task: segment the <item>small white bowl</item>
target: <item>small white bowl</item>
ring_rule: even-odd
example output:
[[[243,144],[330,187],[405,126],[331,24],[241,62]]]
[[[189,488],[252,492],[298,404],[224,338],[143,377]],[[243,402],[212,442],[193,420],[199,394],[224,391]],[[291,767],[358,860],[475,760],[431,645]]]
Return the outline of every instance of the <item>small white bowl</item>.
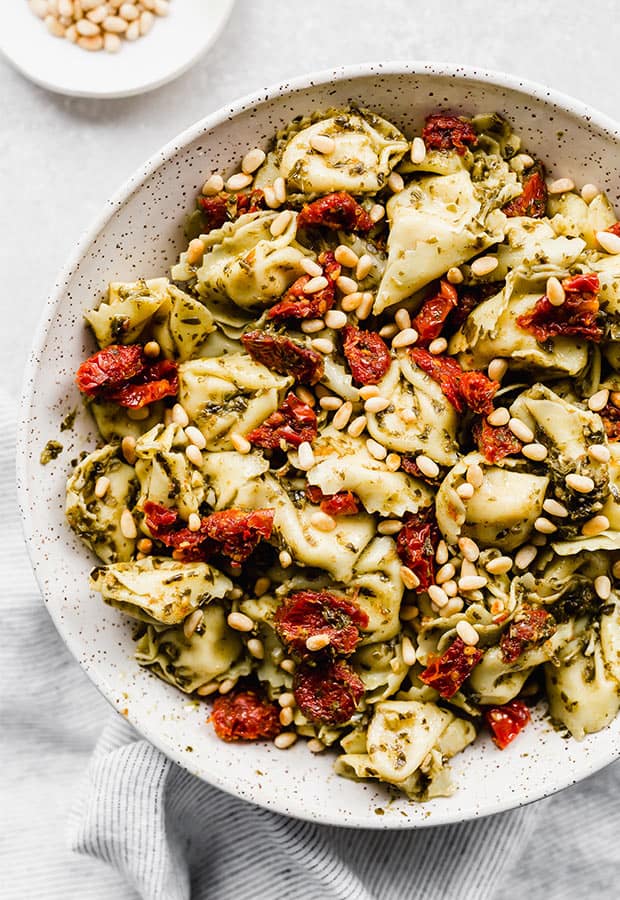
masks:
[[[102,693],[139,731],[175,761],[208,782],[262,806],[317,822],[358,827],[407,828],[445,824],[487,815],[531,802],[585,778],[620,756],[620,717],[603,731],[580,742],[563,739],[541,716],[503,753],[484,736],[452,762],[456,794],[420,805],[401,797],[393,800],[381,785],[356,783],[333,775],[331,755],[312,756],[303,742],[284,752],[269,744],[224,744],[205,723],[208,706],[194,702],[138,666],[133,659],[132,622],[88,592],[87,574],[96,561],[66,526],[63,509],[69,461],[96,444],[93,422],[82,408],[73,381],[78,364],[95,349],[81,314],[102,297],[108,281],[163,275],[183,246],[182,223],[206,177],[215,169],[228,173],[250,147],[267,144],[278,128],[297,115],[355,101],[376,110],[410,134],[421,125],[424,116],[439,107],[470,113],[495,109],[509,117],[528,148],[542,156],[555,176],[570,175],[578,183],[595,182],[617,203],[620,190],[618,126],[574,100],[511,77],[439,64],[387,63],[346,68],[307,77],[263,91],[213,115],[189,129],[144,165],[109,203],[77,249],[52,291],[28,367],[18,448],[19,492],[29,550],[48,609],[67,645]],[[45,443],[53,437],[65,445],[59,458],[43,469],[38,459]],[[61,418],[78,407],[74,430],[60,432]]]
[[[44,23],[32,13],[26,0],[11,0],[3,5],[3,24],[0,30],[0,51],[24,75],[40,86],[59,93],[81,97],[115,98],[138,94],[157,88],[181,75],[197,61],[217,39],[232,11],[235,0],[171,0],[169,16],[157,18],[149,34],[133,42],[124,41],[118,53],[85,51],[65,39],[52,36]]]

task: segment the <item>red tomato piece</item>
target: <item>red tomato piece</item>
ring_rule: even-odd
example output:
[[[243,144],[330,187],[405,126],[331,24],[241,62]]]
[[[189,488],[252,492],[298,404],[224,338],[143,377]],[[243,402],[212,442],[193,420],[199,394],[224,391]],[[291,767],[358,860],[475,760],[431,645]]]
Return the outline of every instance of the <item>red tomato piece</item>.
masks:
[[[256,212],[267,207],[264,198],[264,192],[260,189],[253,189],[252,191],[246,192],[240,192],[232,196],[236,201],[236,217],[240,216],[243,214]]]
[[[609,442],[614,442],[620,440],[620,409],[612,403],[608,403],[599,413],[603,422],[607,436]]]
[[[507,456],[519,454],[523,445],[507,426],[492,426],[485,419],[481,419],[473,426],[472,433],[479,450],[487,461],[491,463],[496,463]]]
[[[463,412],[463,400],[460,390],[460,378],[463,372],[457,360],[451,357],[431,355],[427,349],[414,347],[410,351],[411,357],[417,366],[439,384],[442,391],[446,397],[458,412]]]
[[[281,447],[282,442],[297,448],[302,442],[312,443],[318,433],[317,417],[312,408],[297,398],[294,393],[289,393],[282,405],[259,426],[248,434],[247,438],[253,445],[266,449],[275,449]]]
[[[493,411],[493,398],[499,387],[499,382],[493,381],[479,371],[465,371],[459,378],[459,391],[466,405],[475,413],[482,415],[487,415]]]
[[[340,276],[341,268],[331,251],[325,251],[318,256],[318,264],[323,267],[323,274],[329,283],[322,290],[309,294],[304,293],[304,288],[310,280],[310,275],[303,275],[295,281],[276,305],[268,311],[268,318],[278,321],[293,319],[321,318],[333,307],[335,300],[336,279]]]
[[[275,703],[271,702],[254,690],[238,690],[217,697],[214,702],[212,712],[209,718],[218,737],[226,742],[243,741],[251,741],[273,739],[283,730],[279,720],[279,708]]]
[[[353,378],[360,385],[373,385],[379,383],[390,367],[391,361],[390,350],[378,333],[359,329],[351,325],[347,325],[342,329],[343,343],[343,351]]]
[[[81,364],[76,373],[76,382],[80,391],[92,397],[99,396],[104,390],[118,388],[143,371],[146,366],[142,345],[138,344],[128,345],[111,345],[97,352]]]
[[[143,510],[145,517],[145,522],[150,532],[154,537],[159,538],[159,535],[168,532],[178,521],[178,514],[176,510],[164,506],[155,502],[147,500],[144,504]]]
[[[275,629],[281,641],[299,656],[306,657],[309,652],[305,644],[308,638],[321,635],[329,638],[329,647],[333,652],[344,655],[351,655],[361,640],[360,630],[368,626],[368,615],[356,605],[347,599],[324,590],[317,592],[309,590],[293,592],[283,602],[276,612],[274,619]]]
[[[250,192],[229,193],[224,191],[214,196],[201,196],[197,197],[197,203],[202,213],[203,233],[208,233],[212,230],[220,228],[228,221],[232,221],[243,214],[257,211],[266,207],[263,190],[254,190]]]
[[[599,315],[599,303],[597,295],[600,288],[599,278],[594,274],[565,278],[562,283],[566,294],[565,302],[560,306],[552,306],[545,294],[530,311],[518,317],[516,321],[519,326],[534,335],[537,341],[542,342],[557,336],[572,336],[599,343],[603,335],[603,330],[598,321]]]
[[[248,512],[243,510],[233,509],[227,509],[213,513],[201,521],[201,532],[212,541],[217,552],[225,556],[235,563],[239,564],[245,561],[254,551],[261,539],[267,540],[271,537],[275,511],[271,509],[259,509]]]
[[[476,146],[478,142],[478,137],[470,122],[464,118],[445,113],[436,113],[426,117],[425,124],[421,135],[427,148],[443,150],[456,150],[457,154],[464,155],[468,146]]]
[[[475,646],[466,645],[458,636],[446,651],[439,657],[434,658],[419,676],[423,682],[437,690],[441,697],[448,700],[458,691],[483,656],[483,652]]]
[[[373,221],[361,205],[347,192],[339,191],[323,196],[312,202],[303,206],[297,218],[297,229],[304,228],[322,226],[330,229],[364,233],[368,232],[374,225]]]
[[[501,706],[488,709],[484,713],[485,720],[492,733],[494,742],[500,750],[505,749],[517,736],[531,720],[529,708],[523,701],[516,699]]]
[[[313,385],[319,381],[323,374],[324,368],[323,359],[319,353],[294,342],[288,338],[274,335],[259,331],[254,331],[242,335],[241,339],[245,349],[253,359],[280,374],[291,375],[300,383]]]
[[[461,289],[458,296],[458,304],[449,314],[446,324],[446,330],[450,333],[455,332],[466,320],[471,312],[481,303],[486,299],[499,291],[500,283],[486,282],[482,282],[478,284],[467,286]]]
[[[429,484],[437,484],[437,479],[441,478],[441,474],[434,478],[430,478],[422,473],[413,457],[402,456],[401,461],[401,469],[411,476],[424,481]]]
[[[112,390],[106,390],[104,397],[108,400],[115,402],[122,407],[138,409],[158,400],[171,396],[176,396],[178,392],[178,375],[177,364],[171,360],[162,360],[147,367],[130,382]]]
[[[327,514],[334,516],[345,515],[353,515],[358,513],[361,507],[359,499],[352,491],[342,491],[332,494],[324,494],[318,486],[310,485],[306,485],[306,495],[309,501],[315,505],[320,505],[321,510]]]
[[[544,166],[538,161],[534,166],[527,170],[522,179],[522,193],[507,204],[502,210],[507,217],[525,216],[537,218],[543,218],[546,214],[546,209],[548,194],[545,178]]]
[[[340,659],[320,665],[301,664],[296,671],[294,678],[294,694],[297,704],[304,715],[310,720],[321,724],[332,725],[342,724],[350,720],[357,708],[357,704],[364,694],[364,685],[355,671],[345,662]]]
[[[458,304],[458,295],[455,287],[446,280],[441,278],[439,292],[424,302],[422,306],[412,321],[412,326],[418,334],[416,345],[426,347],[441,334],[445,322],[449,315]]]
[[[502,636],[500,643],[500,648],[504,662],[511,663],[518,659],[525,650],[543,643],[551,637],[556,631],[556,625],[554,617],[542,607],[533,607],[529,605],[523,605]]]
[[[396,539],[397,553],[403,564],[413,571],[418,578],[420,583],[416,590],[423,591],[435,582],[435,554],[440,538],[440,534],[435,519],[433,511],[430,507],[417,513],[408,516]]]

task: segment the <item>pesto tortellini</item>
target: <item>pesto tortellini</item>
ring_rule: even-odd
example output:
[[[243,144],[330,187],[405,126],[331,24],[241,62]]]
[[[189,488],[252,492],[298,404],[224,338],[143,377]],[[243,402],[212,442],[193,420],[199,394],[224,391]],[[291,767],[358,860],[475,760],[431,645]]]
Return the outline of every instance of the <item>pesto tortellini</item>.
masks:
[[[547,190],[544,167],[499,113],[429,115],[420,133],[398,127],[370,110],[352,107],[302,115],[278,132],[271,145],[247,150],[239,173],[209,173],[186,229],[188,243],[168,277],[112,282],[105,300],[84,316],[99,350],[80,367],[77,380],[102,441],[91,453],[79,452],[67,484],[66,520],[98,559],[89,586],[133,621],[137,662],[148,672],[197,701],[216,698],[209,726],[224,740],[272,740],[282,750],[304,737],[315,751],[329,749],[338,775],[385,785],[413,801],[431,801],[455,791],[449,761],[480,736],[503,750],[530,721],[544,716],[563,734],[580,739],[612,723],[620,708],[620,253],[614,253],[620,229],[608,197],[593,190]],[[527,755],[537,736],[534,725],[516,746]]]

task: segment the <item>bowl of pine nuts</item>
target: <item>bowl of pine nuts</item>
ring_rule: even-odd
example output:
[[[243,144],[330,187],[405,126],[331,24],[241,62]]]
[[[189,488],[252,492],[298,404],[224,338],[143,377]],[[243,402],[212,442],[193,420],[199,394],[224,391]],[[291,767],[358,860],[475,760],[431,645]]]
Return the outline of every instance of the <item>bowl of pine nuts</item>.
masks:
[[[186,72],[215,41],[230,15],[235,0],[213,0],[206,7],[202,0],[63,0],[16,0],[7,5],[5,26],[0,34],[0,51],[21,73],[40,86],[55,92],[73,96],[109,98],[135,95],[157,88]]]

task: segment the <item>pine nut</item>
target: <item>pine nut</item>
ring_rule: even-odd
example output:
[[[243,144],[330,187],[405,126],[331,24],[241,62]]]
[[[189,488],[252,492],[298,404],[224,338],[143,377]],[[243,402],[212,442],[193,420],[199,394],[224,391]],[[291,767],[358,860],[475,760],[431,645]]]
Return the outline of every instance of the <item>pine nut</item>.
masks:
[[[227,618],[227,622],[230,628],[234,630],[246,633],[252,631],[254,627],[254,622],[250,617],[240,612],[231,612]]]
[[[125,19],[119,16],[107,16],[103,21],[102,26],[106,32],[118,34],[123,34],[127,31],[128,23]]]
[[[484,479],[484,474],[480,465],[476,463],[473,463],[468,466],[466,474],[466,479],[476,490],[482,486]]]
[[[284,177],[279,176],[274,180],[273,187],[276,199],[279,204],[283,204],[286,200],[286,185]]]
[[[410,155],[412,163],[418,165],[424,162],[426,155],[426,146],[424,140],[420,137],[415,137],[412,142]]]
[[[597,444],[589,446],[588,453],[592,460],[602,463],[608,463],[611,457],[611,454],[609,448],[602,444]]]
[[[350,312],[357,310],[363,300],[364,296],[363,292],[357,292],[350,294],[343,297],[340,304],[343,311]]]
[[[316,511],[310,518],[310,524],[319,531],[326,532],[332,532],[336,527],[336,522],[333,517],[321,511]]]
[[[369,437],[366,441],[366,447],[371,456],[378,460],[382,460],[386,458],[387,452],[386,448],[375,440]]]
[[[316,754],[322,752],[326,749],[326,745],[316,738],[311,738],[307,743],[307,749],[311,752]]]
[[[443,565],[448,561],[449,555],[448,548],[446,543],[443,539],[439,541],[435,554],[435,559],[438,565]]]
[[[156,340],[151,340],[144,344],[143,349],[143,354],[149,358],[156,358],[160,355],[161,349],[159,344]]]
[[[174,423],[184,429],[189,423],[189,418],[185,410],[181,405],[177,403],[174,406],[172,410],[172,418]]]
[[[475,628],[466,620],[460,620],[456,626],[456,633],[466,645],[475,646],[479,640],[479,635]]]
[[[206,248],[204,242],[198,238],[195,238],[189,243],[186,255],[186,260],[189,265],[194,265],[202,261]]]
[[[467,592],[483,588],[487,583],[486,577],[478,575],[472,575],[461,577],[458,582],[458,588],[460,591]]]
[[[406,588],[413,590],[419,587],[420,581],[416,574],[409,568],[405,566],[400,566],[400,576],[402,581]],[[403,611],[401,608],[401,618]]]
[[[296,705],[296,701],[293,692],[283,692],[278,698],[278,703],[281,708],[292,708]]]
[[[330,354],[334,351],[334,344],[330,339],[326,338],[316,338],[318,339],[313,339],[310,343],[311,348],[325,355]]]
[[[101,4],[91,11],[86,14],[86,18],[94,23],[99,25],[102,23],[109,13],[109,9],[105,4]],[[69,11],[68,15],[72,20],[73,16],[73,5],[72,0],[64,0],[68,5]],[[59,10],[61,1],[59,0]]]
[[[529,566],[534,560],[537,554],[537,550],[535,546],[528,544],[519,549],[515,556],[514,562],[517,568],[522,570],[528,568]]]
[[[308,637],[305,644],[307,649],[312,652],[319,651],[328,646],[331,642],[329,635],[325,634],[319,634]]]
[[[385,464],[389,471],[396,471],[400,468],[401,464],[401,457],[397,454],[392,452],[388,454],[385,460]]]
[[[470,267],[471,273],[476,277],[483,277],[494,271],[498,265],[498,261],[496,257],[490,256],[484,256],[486,257],[481,257],[473,261]]]
[[[600,194],[600,192],[597,186],[591,183],[586,183],[581,190],[581,195],[583,200],[588,204],[590,204],[594,198]]]
[[[394,319],[396,324],[400,330],[405,330],[411,328],[411,318],[410,314],[408,310],[404,308],[399,308],[394,315]]]
[[[286,727],[292,724],[294,717],[294,710],[290,707],[286,707],[280,710],[279,717],[280,724]]]
[[[364,405],[364,410],[369,413],[378,413],[390,406],[391,401],[387,398],[379,396],[372,397],[367,400]]]
[[[534,433],[527,424],[516,418],[510,418],[508,425],[511,432],[521,441],[525,443],[532,443],[534,440]]]
[[[547,280],[546,287],[546,294],[547,298],[552,305],[558,307],[564,304],[566,297],[565,291],[563,286],[557,277],[552,276]]]
[[[294,673],[296,669],[296,664],[293,659],[288,658],[284,658],[280,663],[280,668],[290,674]]]
[[[246,153],[242,160],[241,167],[243,174],[251,174],[259,168],[266,159],[266,154],[262,149],[255,147]]]
[[[336,412],[332,420],[332,426],[338,430],[344,429],[348,423],[352,414],[353,408],[351,401],[346,401]]]
[[[72,43],[76,43],[78,38],[77,30],[74,24],[66,28],[65,35],[65,39]],[[106,38],[111,36],[106,34],[104,37],[104,49],[106,49]],[[119,48],[120,46],[120,38],[119,40]]]
[[[303,321],[301,325],[301,329],[304,334],[313,334],[325,329],[325,323],[323,319],[308,319]]]
[[[219,685],[215,682],[211,682],[200,686],[197,688],[196,693],[200,696],[208,696],[218,691]]]
[[[140,15],[139,21],[139,25],[140,35],[144,36],[149,33],[154,23],[155,19],[154,14],[147,10],[143,10]]]
[[[32,12],[40,19],[44,19],[48,13],[48,5],[47,0],[29,0],[29,5]]]
[[[331,309],[325,315],[325,325],[329,328],[336,330],[343,328],[347,323],[348,319],[346,313],[342,311]]]
[[[323,275],[323,270],[321,266],[315,261],[309,257],[304,257],[301,261],[301,266],[305,273],[313,277],[317,277]]]
[[[378,533],[384,535],[392,535],[398,533],[402,529],[403,525],[402,521],[397,519],[386,519],[379,523],[377,529]]]
[[[401,175],[396,172],[392,172],[387,180],[387,185],[390,190],[395,193],[401,192],[404,188],[404,181]]]
[[[311,444],[305,440],[298,446],[298,467],[302,470],[307,471],[315,465],[315,459],[313,450]]]
[[[439,475],[440,470],[438,465],[431,459],[427,456],[422,454],[416,457],[415,461],[418,468],[426,477],[435,478]]]
[[[293,559],[290,553],[286,550],[282,550],[279,554],[279,561],[282,568],[285,569],[291,566]]]
[[[580,493],[589,493],[594,489],[595,485],[594,481],[588,476],[583,476],[575,473],[571,473],[565,477],[565,482],[568,487],[573,490]]]
[[[137,546],[138,551],[145,555],[150,554],[153,548],[153,542],[147,538],[143,538],[138,541]]]
[[[203,459],[202,454],[198,447],[190,443],[185,450],[185,454],[188,460],[194,465],[198,467],[202,467]]]
[[[384,338],[391,339],[397,334],[399,330],[398,326],[394,323],[380,327],[382,328],[379,331],[379,335]]]
[[[328,411],[334,411],[340,408],[344,404],[341,398],[334,396],[328,396],[320,399],[319,403],[320,407]]]
[[[230,440],[233,445],[234,449],[238,452],[244,455],[250,452],[252,446],[246,438],[239,434],[232,432],[230,435]]]
[[[198,532],[201,527],[201,518],[197,513],[193,512],[188,516],[188,527],[190,531],[194,532]]]
[[[336,148],[336,144],[334,139],[326,135],[317,134],[311,136],[309,141],[310,147],[319,153],[326,155],[332,154]]]
[[[310,294],[315,293],[324,289],[328,286],[329,282],[325,277],[321,275],[310,279],[304,286],[303,290],[305,294]]]
[[[274,744],[278,749],[283,750],[289,749],[291,747],[297,742],[297,736],[296,732],[282,732],[274,738]]]
[[[376,204],[371,207],[369,212],[369,216],[372,221],[376,223],[382,219],[385,215],[385,207],[380,204]]]
[[[478,576],[478,571],[476,565],[471,561],[465,558],[461,563],[460,577],[473,576]]]
[[[313,393],[309,389],[299,384],[296,388],[296,394],[299,399],[308,406],[313,407],[316,405],[316,400]]]
[[[507,408],[503,407],[499,407],[487,416],[487,422],[493,426],[500,427],[508,424],[510,420],[510,414]]]
[[[373,258],[368,254],[363,254],[360,258],[356,268],[356,277],[358,281],[361,281],[369,275],[373,267]]]
[[[347,276],[341,275],[336,280],[336,284],[341,292],[346,295],[358,292],[358,282]]]
[[[111,483],[109,478],[105,476],[100,476],[97,480],[95,486],[94,493],[96,498],[101,499],[105,496],[109,489]]]
[[[131,22],[139,17],[139,11],[136,6],[132,3],[124,3],[120,6],[119,13],[126,21]]]
[[[565,177],[552,181],[548,186],[548,193],[553,195],[573,191],[575,187],[574,181],[571,178]]]
[[[439,355],[443,353],[447,350],[448,344],[447,340],[443,337],[439,337],[430,342],[428,349],[430,353],[434,355]]]
[[[464,277],[460,269],[456,267],[450,267],[447,272],[446,277],[449,283],[454,284],[452,285],[463,283]]]
[[[430,585],[427,591],[429,597],[435,605],[440,608],[445,607],[449,601],[449,598],[444,589],[438,585]]]
[[[133,465],[135,464],[137,458],[136,453],[136,439],[130,435],[126,435],[121,442],[121,450],[125,459],[128,464]]]
[[[247,641],[247,646],[248,650],[253,657],[260,660],[264,659],[264,647],[263,643],[260,639],[256,638],[252,638]]]
[[[505,574],[512,568],[513,560],[507,556],[499,556],[487,562],[485,567],[490,574]]]
[[[135,539],[137,536],[137,528],[132,514],[129,509],[125,508],[121,513],[120,522],[120,529],[122,534],[126,539],[131,540]]]
[[[608,530],[610,526],[609,519],[604,515],[598,515],[593,517],[584,524],[580,532],[585,536],[595,536]]]
[[[418,338],[418,332],[412,328],[407,328],[400,331],[392,340],[392,347],[397,349],[409,346],[415,343]]]
[[[188,639],[192,637],[197,628],[203,623],[203,612],[200,608],[193,612],[184,620],[183,629],[184,636]]]
[[[456,488],[456,492],[459,497],[464,500],[467,500],[472,498],[474,494],[474,487],[469,483],[465,482],[460,485]]]
[[[293,218],[293,213],[289,210],[283,210],[273,220],[270,227],[270,232],[272,236],[277,237],[281,235],[285,232]]]
[[[591,395],[588,401],[588,406],[591,411],[598,412],[602,410],[608,404],[609,398],[609,389],[602,389]]]
[[[451,580],[454,576],[456,571],[455,566],[451,563],[445,563],[437,572],[435,578],[436,583],[440,585],[447,581]]]
[[[495,358],[488,364],[488,377],[492,380],[499,382],[501,382],[506,373],[508,368],[508,364],[507,360],[500,358]]]
[[[224,181],[220,174],[215,173],[208,178],[203,185],[202,190],[202,194],[208,196],[212,196],[221,192],[224,187]],[[106,30],[110,30],[105,24]]]
[[[65,27],[55,16],[50,14],[45,17],[44,22],[50,34],[60,38],[65,36]]]
[[[610,391],[610,400],[613,405],[620,408],[620,391]]]
[[[543,504],[543,510],[553,516],[563,518],[569,515],[567,508],[556,500],[552,498],[547,498]]]
[[[595,578],[594,583],[594,588],[597,595],[601,600],[608,600],[611,594],[612,585],[608,576],[604,575],[600,575]]]
[[[154,0],[154,7],[153,11],[159,16],[167,16],[169,12],[169,4],[168,0]]]
[[[547,457],[548,453],[547,448],[543,445],[539,443],[532,443],[526,444],[522,447],[522,454],[527,458],[533,461],[542,461]]]
[[[374,302],[374,295],[370,292],[364,292],[360,303],[357,308],[356,312],[358,320],[362,321],[368,318],[372,310]]]
[[[457,583],[453,580],[449,580],[443,583],[443,588],[445,593],[450,599],[455,598],[458,592]],[[445,614],[448,615],[447,611]]]
[[[465,560],[470,562],[474,562],[479,558],[480,552],[479,548],[475,541],[468,537],[461,537],[458,541],[458,546]]]
[[[232,678],[228,678],[219,683],[218,690],[220,694],[224,695],[230,692],[235,686],[236,680]]]
[[[407,604],[400,607],[399,617],[403,621],[411,621],[419,616],[419,610],[416,606]],[[401,580],[402,578],[402,569],[401,571]]]
[[[403,662],[410,667],[416,664],[416,651],[410,638],[406,635],[402,638],[401,645],[401,651]]]
[[[535,530],[543,534],[554,534],[557,530],[557,526],[552,522],[548,519],[544,517],[538,517],[535,521],[534,526]]]
[[[339,245],[334,252],[334,255],[337,262],[348,268],[352,268],[356,267],[359,261],[358,255],[349,247],[345,245]]]

